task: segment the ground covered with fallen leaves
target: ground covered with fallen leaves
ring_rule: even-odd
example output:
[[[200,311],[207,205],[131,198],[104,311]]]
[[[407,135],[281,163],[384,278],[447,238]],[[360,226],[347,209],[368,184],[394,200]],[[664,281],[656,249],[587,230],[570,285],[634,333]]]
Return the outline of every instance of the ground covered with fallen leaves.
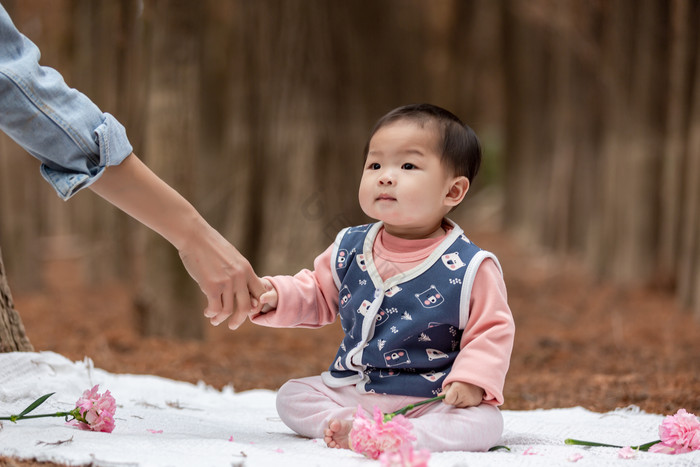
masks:
[[[670,414],[681,408],[700,415],[700,322],[678,306],[669,291],[647,287],[623,288],[596,281],[572,259],[564,261],[543,253],[538,253],[500,232],[484,232],[470,237],[479,245],[496,253],[504,268],[510,303],[516,324],[516,337],[511,366],[506,383],[504,409],[517,410],[579,406],[602,412],[634,404],[648,412]],[[134,326],[134,311],[129,290],[119,283],[95,289],[73,284],[38,293],[15,294],[15,301],[35,350],[52,350],[74,360],[90,357],[97,367],[115,373],[153,374],[191,382],[203,381],[217,388],[232,384],[236,391],[258,388],[276,389],[288,379],[317,374],[327,369],[340,341],[341,331],[338,323],[318,330],[297,329],[281,330],[260,327],[247,323],[234,333],[225,327],[208,327],[206,341],[186,341],[140,336]],[[0,465],[37,465],[0,457]]]

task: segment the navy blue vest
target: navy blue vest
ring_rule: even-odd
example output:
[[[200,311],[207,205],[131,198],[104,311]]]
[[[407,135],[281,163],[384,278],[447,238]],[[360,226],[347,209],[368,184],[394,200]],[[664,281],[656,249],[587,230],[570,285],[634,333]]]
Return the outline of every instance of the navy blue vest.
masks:
[[[440,392],[443,380],[449,372],[460,349],[460,340],[468,319],[471,289],[478,267],[485,258],[492,258],[498,264],[494,255],[481,249],[469,241],[459,226],[448,220],[454,228],[423,263],[408,271],[397,275],[385,270],[386,283],[382,280],[372,258],[372,248],[382,222],[344,229],[338,234],[331,260],[331,267],[339,294],[339,313],[345,336],[329,370],[322,375],[324,382],[333,388],[354,384],[359,392],[371,392],[426,397],[432,397]]]

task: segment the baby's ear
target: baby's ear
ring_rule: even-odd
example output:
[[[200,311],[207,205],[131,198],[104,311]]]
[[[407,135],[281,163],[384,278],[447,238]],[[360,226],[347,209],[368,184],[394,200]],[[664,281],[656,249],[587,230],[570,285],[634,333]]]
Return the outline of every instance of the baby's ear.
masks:
[[[457,177],[453,180],[449,190],[445,198],[445,206],[456,206],[460,204],[466,195],[469,189],[470,185],[468,178],[464,176],[459,176],[461,177]]]

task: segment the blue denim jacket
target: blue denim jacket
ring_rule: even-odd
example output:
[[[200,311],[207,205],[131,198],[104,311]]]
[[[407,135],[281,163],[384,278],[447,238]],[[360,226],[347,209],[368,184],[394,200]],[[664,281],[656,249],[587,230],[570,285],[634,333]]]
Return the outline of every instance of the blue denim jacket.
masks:
[[[62,199],[66,200],[79,190],[88,186],[101,176],[107,166],[120,164],[133,150],[123,126],[111,115],[103,112],[88,98],[78,91],[67,86],[62,77],[55,69],[39,66],[40,51],[33,43],[16,29],[5,9],[0,4],[0,128],[27,151],[41,161],[41,174],[54,188]]]

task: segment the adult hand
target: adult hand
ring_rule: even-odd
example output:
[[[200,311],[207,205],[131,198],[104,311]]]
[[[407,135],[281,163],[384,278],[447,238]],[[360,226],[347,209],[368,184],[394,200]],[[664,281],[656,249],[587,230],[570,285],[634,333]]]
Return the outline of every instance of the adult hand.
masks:
[[[217,326],[227,320],[230,329],[236,329],[244,322],[250,311],[258,306],[257,297],[266,291],[264,285],[247,260],[224,238],[214,229],[204,222],[200,228],[193,231],[190,239],[179,251],[183,263],[188,272],[198,284],[208,301],[204,314],[212,324]]]

